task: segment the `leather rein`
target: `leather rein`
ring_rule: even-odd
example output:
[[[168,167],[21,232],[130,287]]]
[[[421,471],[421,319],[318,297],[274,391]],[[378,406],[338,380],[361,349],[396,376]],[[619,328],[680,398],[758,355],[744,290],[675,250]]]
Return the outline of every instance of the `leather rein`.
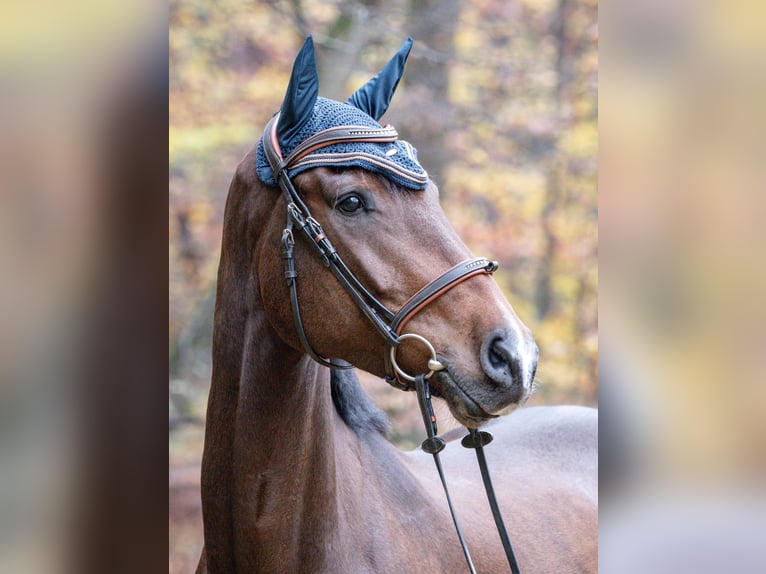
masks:
[[[371,294],[345,264],[295,188],[287,170],[304,157],[320,148],[339,143],[362,142],[388,143],[398,140],[398,132],[391,125],[376,129],[364,126],[341,126],[320,131],[306,139],[284,159],[279,145],[276,128],[279,116],[279,112],[266,125],[263,136],[264,151],[276,180],[284,195],[287,208],[287,220],[281,239],[281,250],[286,281],[289,288],[294,325],[303,348],[310,357],[321,365],[334,369],[352,369],[353,365],[326,358],[318,354],[311,345],[304,328],[298,299],[297,284],[297,273],[294,260],[295,228],[304,236],[359,308],[384,339],[386,346],[384,361],[387,382],[402,391],[415,389],[428,437],[421,446],[424,451],[433,455],[463,552],[471,574],[476,573],[450,498],[438,453],[447,445],[437,434],[436,418],[432,407],[428,380],[436,372],[444,369],[444,365],[437,359],[436,351],[427,339],[414,333],[402,333],[405,324],[427,305],[461,282],[480,274],[492,274],[498,267],[498,263],[481,257],[470,259],[456,265],[426,285],[405,302],[397,312],[393,312]],[[482,448],[493,439],[489,432],[469,428],[469,434],[462,441],[463,447],[475,449],[488,499],[511,570],[515,574],[521,574],[497,503]],[[402,370],[396,362],[396,349],[406,339],[417,340],[426,346],[431,354],[427,372],[413,376]]]

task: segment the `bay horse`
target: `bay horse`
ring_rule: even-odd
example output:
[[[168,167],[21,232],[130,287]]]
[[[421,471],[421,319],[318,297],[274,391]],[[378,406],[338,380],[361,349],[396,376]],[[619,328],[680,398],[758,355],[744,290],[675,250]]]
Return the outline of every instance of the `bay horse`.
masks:
[[[437,188],[419,164],[414,147],[398,139],[394,128],[378,124],[399,82],[412,40],[407,41],[382,71],[344,103],[319,98],[313,43],[309,37],[298,55],[282,107],[258,143],[239,164],[230,187],[225,212],[214,327],[213,366],[202,468],[204,546],[197,573],[462,573],[467,569],[430,456],[420,451],[403,452],[387,441],[388,419],[363,392],[349,364],[361,368],[405,389],[410,374],[428,372],[433,394],[443,399],[454,417],[468,428],[489,426],[497,439],[487,452],[499,501],[523,573],[591,573],[597,570],[597,411],[582,407],[522,407],[531,392],[538,352],[533,339],[492,278],[493,265],[471,256],[439,207]],[[442,460],[456,510],[478,573],[500,573],[508,568],[471,453],[450,440]],[[407,318],[386,310],[409,307]]]

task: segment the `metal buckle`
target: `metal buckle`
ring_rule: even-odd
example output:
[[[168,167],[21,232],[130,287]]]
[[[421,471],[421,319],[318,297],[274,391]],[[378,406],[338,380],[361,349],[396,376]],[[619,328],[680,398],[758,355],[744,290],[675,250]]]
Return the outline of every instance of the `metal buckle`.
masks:
[[[295,203],[292,202],[287,205],[287,210],[292,220],[302,229],[306,223],[306,219],[301,211]]]
[[[313,218],[310,214],[305,220],[309,226],[314,236],[317,243],[326,237],[321,226],[318,221]]]
[[[292,248],[295,243],[293,234],[291,228],[284,228],[282,236],[282,242],[284,246]]]

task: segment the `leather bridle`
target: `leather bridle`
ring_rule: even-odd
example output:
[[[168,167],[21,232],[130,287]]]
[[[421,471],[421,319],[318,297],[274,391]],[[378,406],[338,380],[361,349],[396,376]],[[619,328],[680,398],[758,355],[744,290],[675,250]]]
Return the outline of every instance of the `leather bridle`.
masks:
[[[281,241],[285,275],[290,292],[291,304],[295,327],[304,350],[318,363],[331,368],[351,368],[351,365],[344,365],[321,356],[312,347],[305,332],[298,302],[297,277],[294,260],[294,227],[303,233],[325,264],[385,341],[386,349],[384,357],[386,382],[402,390],[411,390],[414,377],[404,372],[395,361],[396,348],[407,338],[419,340],[427,346],[431,352],[428,368],[429,376],[445,367],[438,361],[434,348],[420,335],[402,333],[405,324],[417,313],[430,303],[460,283],[476,275],[493,273],[498,267],[497,263],[481,257],[467,260],[453,267],[426,285],[401,306],[396,313],[390,310],[365,288],[343,261],[293,185],[287,171],[305,156],[323,147],[339,143],[362,142],[388,143],[398,140],[397,131],[391,125],[378,129],[361,126],[347,126],[330,128],[316,133],[297,146],[285,159],[282,155],[276,132],[279,114],[276,114],[266,126],[263,137],[264,150],[276,180],[284,194],[287,207],[287,220]]]
[[[439,456],[446,443],[437,433],[436,418],[432,409],[428,380],[435,372],[445,369],[430,342],[423,336],[413,333],[402,333],[403,328],[412,317],[436,299],[463,281],[480,274],[491,274],[498,269],[498,263],[481,257],[469,259],[453,267],[430,282],[408,299],[397,312],[392,312],[369,292],[343,261],[295,188],[287,171],[304,157],[319,149],[333,144],[360,142],[390,143],[398,140],[398,132],[391,126],[373,128],[362,126],[346,126],[329,128],[316,133],[302,142],[285,158],[282,154],[277,135],[278,113],[265,126],[263,137],[264,151],[274,176],[285,197],[287,218],[281,241],[281,248],[285,277],[289,288],[294,325],[303,348],[310,357],[320,364],[333,369],[351,369],[353,365],[322,357],[311,346],[304,328],[299,305],[297,287],[297,273],[294,259],[295,227],[301,232],[362,312],[384,339],[386,346],[384,358],[386,381],[393,386],[402,390],[415,389],[428,436],[421,446],[424,451],[433,455],[463,552],[471,574],[476,572],[452,504]],[[486,431],[471,429],[461,444],[476,451],[482,477],[492,512],[511,570],[515,574],[521,574],[496,500],[482,447],[492,441],[492,435]],[[431,355],[427,365],[427,372],[413,376],[403,371],[396,361],[396,349],[406,339],[418,340],[427,347]]]

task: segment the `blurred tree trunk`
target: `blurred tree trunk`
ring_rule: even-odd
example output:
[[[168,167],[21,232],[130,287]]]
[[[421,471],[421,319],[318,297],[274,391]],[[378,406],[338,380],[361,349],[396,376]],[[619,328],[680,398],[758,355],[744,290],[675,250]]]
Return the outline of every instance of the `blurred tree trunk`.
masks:
[[[554,297],[551,279],[554,274],[555,259],[557,251],[557,239],[553,219],[558,210],[566,171],[565,158],[560,152],[555,153],[549,171],[545,197],[541,215],[541,223],[543,235],[543,252],[541,257],[535,282],[535,301],[538,320],[542,320],[552,312]],[[566,22],[570,0],[559,0],[557,12],[553,22],[553,34],[556,39],[556,70],[557,74],[556,99],[558,114],[556,130],[557,136],[562,133],[565,125],[569,121],[567,100],[568,86],[571,78],[570,43],[567,34]]]
[[[419,160],[437,184],[442,180],[445,168],[449,161],[446,143],[452,119],[452,109],[448,96],[450,67],[454,54],[454,35],[460,12],[460,0],[411,0],[409,6],[409,16],[405,25],[405,33],[413,37],[415,43],[412,56],[408,62],[405,78],[409,78],[406,105],[399,105],[399,130],[403,138],[409,140],[417,147]]]
[[[381,32],[380,28],[374,25],[376,13],[379,2],[375,0],[370,0],[363,2],[349,1],[344,4],[337,19],[328,28],[318,44],[318,62],[320,78],[320,94],[325,97],[344,102],[358,86],[348,87],[348,82],[351,72],[359,67],[360,56],[368,46],[378,41]]]
[[[383,31],[376,23],[380,0],[348,0],[340,4],[338,17],[322,31],[312,30],[306,20],[302,0],[290,0],[293,21],[303,37],[313,33],[316,47],[320,82],[320,96],[344,102],[358,86],[351,88],[347,86],[351,72],[359,66],[359,59],[365,48],[378,41]]]

